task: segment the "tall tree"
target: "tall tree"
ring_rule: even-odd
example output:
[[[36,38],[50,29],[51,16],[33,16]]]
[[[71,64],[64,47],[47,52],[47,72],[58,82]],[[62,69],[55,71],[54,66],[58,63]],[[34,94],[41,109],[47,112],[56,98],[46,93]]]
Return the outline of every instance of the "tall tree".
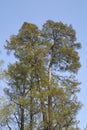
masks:
[[[81,47],[80,43],[76,43],[76,34],[72,27],[73,26],[69,26],[65,25],[61,22],[56,22],[49,20],[43,25],[42,34],[44,41],[45,45],[46,44],[46,42],[49,47],[48,56],[49,60],[48,69],[49,85],[48,87],[49,91],[52,89],[52,84],[51,84],[54,77],[53,75],[54,75],[59,78],[60,76],[58,75],[62,73],[62,72],[66,74],[66,71],[68,75],[73,73],[74,75],[77,72],[80,67],[78,52],[75,50],[78,49]],[[53,125],[53,106],[52,102],[53,98],[51,93],[48,97],[48,116],[49,124],[48,129],[53,130],[55,129]],[[62,86],[59,80],[58,82],[59,86]],[[70,81],[74,84],[75,83],[74,79],[73,81]],[[70,83],[70,87],[72,86]],[[55,93],[55,92],[56,91],[52,92]],[[61,96],[63,96],[62,94]]]
[[[30,130],[34,129],[33,128],[34,113],[41,113],[36,111],[38,110],[34,110],[35,106],[34,106],[33,102],[37,102],[37,107],[40,109],[38,105],[38,104],[40,105],[39,101],[40,103],[41,101],[41,106],[43,109],[44,103],[42,100],[41,96],[39,96],[40,98],[40,102],[39,99],[37,97],[36,92],[39,93],[40,93],[41,89],[41,85],[40,84],[45,83],[46,84],[44,80],[46,79],[45,75],[43,57],[45,54],[44,47],[43,49],[41,45],[40,46],[39,33],[38,27],[32,24],[24,23],[20,30],[19,31],[18,35],[14,36],[11,37],[10,42],[7,41],[7,43],[6,47],[8,50],[9,51],[14,51],[14,54],[17,59],[20,61],[15,63],[17,64],[11,65],[10,66],[9,65],[7,74],[8,74],[10,78],[9,83],[10,89],[12,89],[13,93],[12,97],[11,97],[11,93],[9,94],[7,93],[8,97],[9,95],[10,97],[15,99],[14,96],[16,97],[17,101],[14,102],[18,102],[17,105],[19,105],[20,110],[17,111],[20,112],[21,112],[21,121],[17,121],[20,122],[21,122],[20,130],[24,130],[24,108],[23,104],[19,103],[19,101],[20,97],[25,99],[26,96],[30,104],[28,104],[29,110],[29,117],[30,122],[29,125]],[[39,81],[40,78],[41,82],[41,83]],[[25,105],[25,101],[24,99],[24,103]],[[42,113],[44,113],[43,111],[42,109]],[[18,94],[18,99],[17,97]],[[39,95],[41,94],[37,94]]]
[[[76,49],[79,49],[81,47],[80,43],[76,43],[76,34],[74,30],[71,26],[66,25],[61,22],[53,22],[55,21],[48,20],[43,26],[42,30],[39,30],[37,26],[33,24],[27,23],[25,22],[22,26],[17,35],[13,35],[9,41],[7,41],[6,48],[9,52],[13,51],[14,55],[17,60],[13,65],[9,65],[7,73],[9,78],[8,79],[8,89],[4,89],[9,98],[10,102],[13,102],[16,106],[16,110],[13,119],[17,124],[19,130],[23,130],[28,129],[32,130],[36,127],[37,130],[43,129],[44,130],[54,130],[58,129],[61,130],[74,129],[75,124],[77,123],[76,116],[77,113],[80,108],[80,103],[77,98],[76,94],[79,90],[78,86],[79,84],[78,80],[76,79],[76,75],[80,66],[79,58],[78,53]]]

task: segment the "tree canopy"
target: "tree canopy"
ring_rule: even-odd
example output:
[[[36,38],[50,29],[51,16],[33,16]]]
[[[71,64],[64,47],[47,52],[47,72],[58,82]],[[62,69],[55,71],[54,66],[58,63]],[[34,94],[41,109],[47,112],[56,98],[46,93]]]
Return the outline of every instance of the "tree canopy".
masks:
[[[4,91],[8,98],[7,104],[2,107],[0,111],[1,113],[5,112],[5,121],[3,116],[0,120],[2,126],[8,128],[8,130],[75,130],[79,129],[77,126],[79,121],[75,118],[78,112],[81,107],[81,104],[77,97],[77,93],[80,91],[78,86],[80,84],[76,76],[79,69],[81,67],[80,62],[80,58],[77,50],[81,48],[81,44],[77,42],[76,35],[75,31],[71,25],[69,26],[61,22],[55,22],[51,20],[47,20],[43,25],[41,30],[35,24],[24,22],[19,31],[17,35],[12,35],[10,39],[6,41],[5,47],[9,53],[13,52],[14,56],[17,60],[12,64],[9,65],[7,71],[6,69],[7,81],[8,87],[4,89]]]

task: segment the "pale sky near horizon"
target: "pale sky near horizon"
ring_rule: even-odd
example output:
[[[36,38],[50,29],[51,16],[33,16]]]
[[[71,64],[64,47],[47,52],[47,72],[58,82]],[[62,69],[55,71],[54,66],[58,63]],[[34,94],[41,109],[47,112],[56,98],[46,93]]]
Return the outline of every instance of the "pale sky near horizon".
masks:
[[[12,59],[6,55],[6,51],[2,48],[4,48],[5,41],[9,39],[11,35],[16,34],[20,28],[24,21],[36,24],[40,29],[42,26],[46,21],[46,20],[50,19],[54,21],[61,21],[64,23],[70,25],[71,23],[73,27],[76,31],[77,37],[77,41],[81,42],[82,46],[82,48],[79,52],[79,54],[81,58],[81,62],[82,66],[80,70],[79,69],[78,77],[79,81],[83,83],[80,85],[81,91],[78,96],[79,100],[83,103],[83,106],[81,110],[79,111],[78,118],[80,120],[80,124],[79,125],[81,129],[81,130],[85,129],[84,128],[87,124],[87,76],[86,78],[87,72],[87,60],[86,62],[87,54],[86,56],[87,50],[87,46],[86,48],[87,40],[87,26],[86,28],[87,22],[87,0],[0,0],[0,44],[1,48],[0,49],[2,53],[0,59],[4,59],[5,63],[6,64],[11,61],[15,59],[14,58]],[[1,83],[0,85],[3,86]]]

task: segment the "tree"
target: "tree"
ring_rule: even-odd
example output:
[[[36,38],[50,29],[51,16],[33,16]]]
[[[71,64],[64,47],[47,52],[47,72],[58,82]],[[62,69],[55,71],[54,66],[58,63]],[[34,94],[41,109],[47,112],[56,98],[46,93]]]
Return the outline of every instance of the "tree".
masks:
[[[1,105],[0,106],[0,130],[3,130],[3,128],[6,129],[12,130],[12,128],[18,129],[17,128],[15,125],[15,121],[13,122],[12,118],[13,120],[13,114],[15,111],[15,104],[10,103],[12,102],[9,103],[5,97],[2,97],[0,101]]]
[[[71,73],[76,73],[80,67],[78,52],[75,50],[78,49],[81,47],[80,43],[76,43],[76,34],[72,27],[73,26],[69,26],[65,25],[61,22],[56,22],[49,20],[43,25],[42,34],[44,41],[45,45],[47,42],[48,48],[49,46],[48,56],[49,60],[48,69],[49,85],[48,87],[49,91],[51,90],[52,82],[51,80],[53,80],[52,77],[54,75],[58,77],[60,76],[58,74],[60,74],[66,72],[71,75]],[[52,98],[51,93],[48,97],[48,102],[49,122],[49,126],[48,126],[50,130],[52,129],[52,130],[55,128],[51,125],[53,125],[53,120],[54,122],[52,115],[53,117]],[[78,86],[78,82],[75,82],[74,80],[70,82],[74,84],[76,83]],[[59,84],[60,81],[58,81],[58,84],[62,86],[60,82]],[[70,86],[71,88],[71,83]],[[56,73],[55,71],[56,69]],[[58,73],[57,72],[58,70]],[[56,78],[55,79],[56,81]],[[77,89],[78,91],[78,88]],[[54,92],[55,94],[55,91]]]
[[[46,130],[54,130],[58,129],[61,130],[74,129],[76,124],[77,124],[76,115],[81,106],[81,105],[77,98],[76,93],[80,91],[78,87],[79,83],[77,79],[76,78],[76,73],[77,73],[80,66],[78,52],[75,50],[80,48],[81,47],[80,43],[76,43],[76,34],[74,30],[71,26],[66,25],[61,22],[56,22],[49,20],[43,25],[43,26],[42,30],[39,30],[37,26],[33,24],[27,23],[25,22],[19,31],[17,35],[13,35],[7,43],[6,48],[9,52],[13,51],[14,55],[17,60],[13,65],[9,65],[8,67],[7,74],[9,78],[8,79],[8,84],[9,88],[4,90],[9,97],[9,101],[16,105],[16,110],[13,119],[16,123],[18,125],[18,129],[21,130],[29,129],[32,130],[36,128],[37,130],[41,129]]]
[[[9,123],[8,123],[10,120],[9,115],[11,115],[12,111],[12,105],[9,105],[8,102],[4,96],[0,95],[0,130],[4,129],[3,128],[3,126],[7,126],[5,127],[10,129],[8,130],[12,130],[10,127]],[[4,61],[2,60],[0,60],[0,81],[6,78],[6,77],[2,64],[3,66]],[[9,106],[9,110],[8,112],[8,108]]]
[[[40,93],[40,86],[39,79],[41,79],[41,82],[44,82],[45,78],[46,80],[44,69],[44,65],[42,59],[44,58],[42,58],[45,53],[44,49],[40,46],[38,45],[40,44],[39,39],[38,33],[39,33],[38,29],[35,25],[26,23],[25,22],[19,31],[19,32],[17,36],[12,36],[10,42],[7,41],[7,45],[6,48],[11,51],[12,50],[14,50],[14,55],[16,56],[19,61],[14,64],[9,66],[8,69],[7,73],[9,77],[9,81],[8,85],[12,88],[5,90],[7,91],[7,95],[12,99],[9,99],[16,103],[16,105],[21,107],[21,109],[17,111],[19,112],[23,112],[21,114],[21,121],[17,121],[20,122],[21,122],[20,130],[24,130],[24,114],[25,106],[22,104],[25,104],[25,100],[27,99],[30,104],[29,103],[27,107],[29,110],[29,124],[30,130],[34,129],[33,128],[33,119],[35,114],[32,113],[37,113],[37,110],[32,110],[36,107],[33,106],[37,103],[37,108],[39,108],[40,106],[38,107],[39,101],[36,94],[35,94],[37,90],[37,93]],[[40,98],[41,104],[43,104],[41,99]],[[19,116],[18,112],[17,115]],[[21,103],[19,102],[22,101]],[[43,79],[44,77],[44,81]],[[33,92],[35,91],[35,93]],[[37,94],[39,95],[41,94]],[[18,98],[17,96],[18,94]],[[33,103],[34,101],[34,105]],[[25,98],[26,96],[26,99]]]

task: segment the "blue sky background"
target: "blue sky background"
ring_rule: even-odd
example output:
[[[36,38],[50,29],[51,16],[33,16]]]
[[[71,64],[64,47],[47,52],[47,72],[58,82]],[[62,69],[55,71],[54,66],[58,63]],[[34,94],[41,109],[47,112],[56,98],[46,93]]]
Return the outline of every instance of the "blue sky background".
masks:
[[[45,21],[49,19],[56,21],[61,21],[69,25],[72,24],[73,28],[76,30],[77,36],[77,41],[81,42],[82,44],[82,48],[79,53],[79,54],[81,58],[81,62],[82,66],[78,74],[78,78],[82,83],[80,86],[81,90],[80,95],[79,93],[78,97],[83,104],[84,105],[82,109],[79,111],[78,118],[80,120],[80,124],[79,125],[81,129],[81,130],[85,129],[84,128],[87,124],[87,54],[86,56],[87,50],[87,0],[0,0],[0,49],[2,53],[0,57],[0,59],[4,59],[6,65],[10,62],[11,62],[15,59],[12,57],[8,57],[6,54],[6,52],[3,48],[4,45],[6,40],[9,39],[12,34],[17,34],[17,33],[24,21],[36,24],[40,29]],[[3,89],[4,85],[1,81],[1,85]]]

